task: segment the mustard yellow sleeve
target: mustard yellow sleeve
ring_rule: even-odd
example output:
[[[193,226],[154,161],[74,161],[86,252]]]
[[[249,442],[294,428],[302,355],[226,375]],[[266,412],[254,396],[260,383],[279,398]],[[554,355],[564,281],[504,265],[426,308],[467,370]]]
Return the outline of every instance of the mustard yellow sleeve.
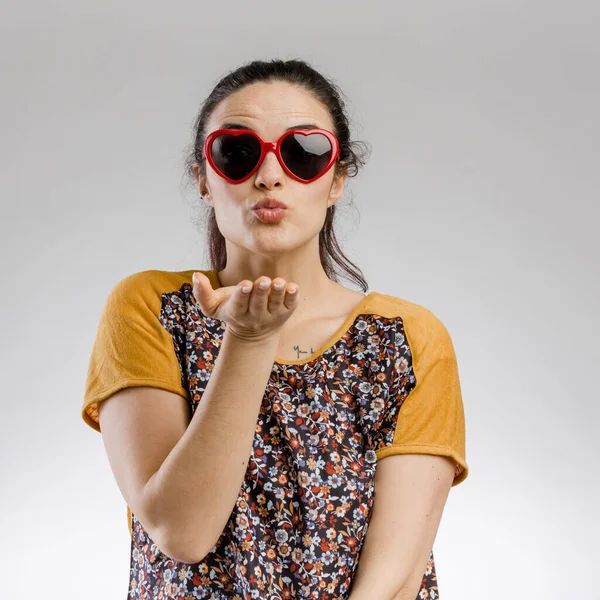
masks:
[[[401,377],[389,405],[388,414],[383,417],[382,430],[388,434],[382,438],[388,440],[375,449],[378,459],[397,454],[426,454],[447,456],[455,460],[456,468],[453,487],[466,479],[469,470],[466,459],[465,417],[456,355],[450,335],[443,323],[430,311],[424,309],[407,314],[403,321],[403,331],[397,330],[397,346],[399,354],[396,364]]]
[[[95,430],[100,431],[98,419],[98,404],[116,392],[126,387],[147,386],[156,387],[188,397],[188,393],[183,384],[182,373],[174,344],[174,339],[169,329],[168,319],[160,319],[162,302],[161,295],[161,284],[154,276],[155,271],[144,271],[127,276],[118,282],[109,293],[102,310],[91,354],[85,383],[84,400],[81,412],[83,420]]]

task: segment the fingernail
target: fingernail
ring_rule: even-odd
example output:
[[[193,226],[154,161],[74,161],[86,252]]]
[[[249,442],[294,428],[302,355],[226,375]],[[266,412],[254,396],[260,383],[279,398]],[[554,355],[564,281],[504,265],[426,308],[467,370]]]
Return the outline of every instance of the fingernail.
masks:
[[[247,286],[242,286],[241,288],[244,293],[248,293],[252,289],[252,285],[245,285]]]

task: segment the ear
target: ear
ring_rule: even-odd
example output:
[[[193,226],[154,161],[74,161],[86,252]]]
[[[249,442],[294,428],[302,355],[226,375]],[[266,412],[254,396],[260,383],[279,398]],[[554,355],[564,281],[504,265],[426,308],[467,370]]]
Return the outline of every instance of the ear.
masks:
[[[211,198],[210,192],[204,192],[206,193],[201,193],[201,198],[208,206],[213,207],[212,196]]]
[[[347,178],[347,172],[339,176],[334,177],[330,191],[328,201],[328,207],[333,206],[342,195],[343,193],[345,182]]]
[[[200,197],[207,205],[212,206],[212,200],[209,188],[207,184],[206,175],[201,175],[199,170],[199,166],[196,162],[192,167],[195,179],[196,179],[199,191]]]

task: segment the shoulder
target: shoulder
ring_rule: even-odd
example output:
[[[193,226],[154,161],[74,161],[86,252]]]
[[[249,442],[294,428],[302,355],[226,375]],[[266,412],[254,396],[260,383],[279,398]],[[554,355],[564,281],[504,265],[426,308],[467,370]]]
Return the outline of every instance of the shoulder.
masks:
[[[126,303],[143,301],[149,306],[156,308],[161,302],[162,295],[165,294],[181,292],[185,287],[193,287],[192,274],[198,270],[210,277],[211,270],[194,269],[181,271],[170,271],[154,269],[149,269],[128,274],[117,281],[109,292],[108,302],[121,302]]]
[[[167,291],[177,289],[187,282],[191,283],[194,270],[184,271],[169,271],[152,269],[131,273],[118,280],[113,289],[118,293],[130,294],[138,292],[141,293],[152,291]]]
[[[437,354],[455,354],[450,334],[446,326],[439,316],[426,306],[399,297],[377,292],[372,294],[372,298],[370,307],[371,311],[387,318],[399,318],[405,335],[411,348],[417,352],[423,352],[427,348]]]
[[[108,322],[121,323],[128,322],[130,326],[139,325],[155,327],[157,320],[164,319],[164,325],[169,329],[173,326],[179,327],[188,304],[192,303],[193,289],[192,275],[196,271],[201,271],[210,277],[209,271],[198,269],[182,271],[169,271],[152,269],[127,274],[113,285],[105,299],[102,311],[102,322]]]

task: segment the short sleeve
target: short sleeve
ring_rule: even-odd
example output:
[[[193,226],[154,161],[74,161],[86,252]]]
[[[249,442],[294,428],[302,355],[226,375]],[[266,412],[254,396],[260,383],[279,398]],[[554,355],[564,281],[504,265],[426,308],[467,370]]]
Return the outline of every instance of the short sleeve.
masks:
[[[128,276],[118,282],[109,293],[102,310],[89,362],[84,392],[84,400],[81,412],[84,422],[99,432],[98,404],[116,392],[127,387],[146,386],[155,387],[176,393],[186,398],[189,394],[182,383],[182,372],[175,348],[173,336],[160,319],[162,301],[160,285],[152,277],[153,271],[143,271]]]
[[[403,319],[403,326],[396,331],[396,345],[398,353],[396,363],[398,378],[396,387],[392,387],[393,395],[381,425],[384,434],[376,448],[376,454],[379,459],[396,454],[427,454],[451,457],[456,463],[455,477],[452,485],[456,486],[467,478],[469,470],[466,459],[465,417],[456,355],[450,335],[443,323],[429,310],[424,309]]]

